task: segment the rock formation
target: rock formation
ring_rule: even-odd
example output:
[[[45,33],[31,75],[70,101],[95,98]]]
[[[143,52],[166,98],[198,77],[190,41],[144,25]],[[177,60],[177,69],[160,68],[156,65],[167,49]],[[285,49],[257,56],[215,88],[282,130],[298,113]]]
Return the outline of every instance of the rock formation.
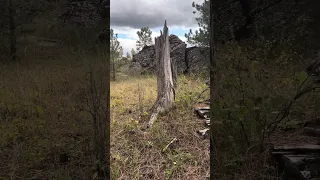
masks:
[[[144,46],[141,51],[133,56],[133,64],[138,65],[142,68],[147,68],[153,70],[155,69],[155,49],[153,45],[151,46]]]
[[[173,72],[177,74],[183,73],[187,68],[185,61],[186,44],[176,36],[174,35],[170,35],[169,39],[170,47],[171,50],[170,53],[171,60],[174,65],[177,69],[173,69],[175,70]]]
[[[192,73],[198,73],[202,70],[205,74],[208,69],[209,65],[209,48],[201,47],[194,47],[186,48],[186,43],[181,40],[175,35],[170,35],[169,39],[171,52],[170,53],[171,61],[176,65],[174,71],[178,74],[191,72]],[[143,70],[147,69],[153,71],[156,69],[155,62],[155,50],[153,45],[151,46],[145,46],[140,52],[133,56],[133,63],[131,64],[131,68],[136,70],[138,69]]]
[[[187,72],[195,73],[200,72],[204,72],[205,74],[208,69],[210,64],[210,49],[205,47],[191,47],[186,49],[186,56],[185,60],[187,65]]]
[[[70,0],[66,5],[66,9],[64,13],[59,16],[59,20],[64,24],[71,24],[83,27],[95,27],[103,21],[107,19],[108,9],[110,5],[110,1],[102,0],[94,0],[90,1],[78,0]]]

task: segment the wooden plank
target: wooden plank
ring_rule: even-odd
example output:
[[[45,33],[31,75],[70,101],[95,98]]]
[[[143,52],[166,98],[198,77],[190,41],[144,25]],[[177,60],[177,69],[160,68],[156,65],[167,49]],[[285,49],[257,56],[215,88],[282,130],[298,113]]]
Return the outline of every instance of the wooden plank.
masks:
[[[198,115],[199,116],[204,119],[208,119],[209,118],[210,110],[204,109],[198,109],[196,110],[195,110]]]
[[[271,154],[274,155],[291,155],[296,153],[293,151],[272,151]]]
[[[310,168],[309,165],[312,164],[316,165],[317,167],[320,166],[319,162],[315,160],[317,160],[318,156],[316,157],[315,157],[311,155],[286,155],[282,156],[282,162],[286,170],[286,174],[287,173],[296,177],[300,177],[300,179],[304,179],[319,178],[319,174],[316,172],[319,170],[312,168]]]
[[[291,151],[289,152],[302,153],[300,152],[305,153],[320,153],[320,145],[306,144],[307,145],[295,146],[290,146],[286,145],[282,146],[277,146],[273,147],[273,152],[282,152],[280,151],[286,152]]]
[[[300,173],[299,168],[297,163],[291,162],[294,161],[298,161],[298,159],[293,159],[289,157],[291,156],[283,155],[281,159],[283,160],[279,163],[281,163],[284,168],[285,166],[285,172],[287,176],[292,177],[299,177],[299,179],[305,179],[302,174]]]

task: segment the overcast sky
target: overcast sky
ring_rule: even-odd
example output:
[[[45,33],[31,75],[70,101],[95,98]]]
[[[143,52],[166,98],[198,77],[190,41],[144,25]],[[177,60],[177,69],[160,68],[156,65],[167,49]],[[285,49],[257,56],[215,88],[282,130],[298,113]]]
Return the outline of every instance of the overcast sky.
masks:
[[[186,41],[184,34],[189,32],[190,29],[194,30],[198,29],[198,25],[195,19],[198,15],[193,13],[192,2],[194,1],[199,4],[205,1],[203,0],[111,0],[111,8],[110,6],[111,14],[111,27],[118,35],[118,39],[120,43],[124,50],[124,56],[127,52],[131,53],[132,48],[136,49],[136,40],[138,39],[137,32],[142,27],[149,27],[152,31],[152,36],[153,42],[155,37],[160,35],[160,30],[164,29],[163,28],[164,22],[166,19],[169,30],[169,34],[174,34],[178,36],[181,40]]]

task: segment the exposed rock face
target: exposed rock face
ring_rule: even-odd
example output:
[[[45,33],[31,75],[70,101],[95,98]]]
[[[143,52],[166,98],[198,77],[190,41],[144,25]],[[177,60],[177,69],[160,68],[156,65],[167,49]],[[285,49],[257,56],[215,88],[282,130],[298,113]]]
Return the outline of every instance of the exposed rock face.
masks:
[[[176,36],[174,35],[170,35],[169,40],[171,52],[170,51],[170,56],[173,63],[177,69],[173,70],[178,74],[183,73],[187,67],[185,61],[186,44]]]
[[[83,32],[90,28],[90,34],[95,34],[98,41],[103,44],[108,44],[110,36],[110,31],[108,27],[105,26],[109,24],[110,20],[107,15],[110,14],[110,0],[92,0],[88,1],[84,0],[68,0],[68,3],[63,5],[64,11],[60,16],[58,16],[57,20],[60,25],[66,26],[71,25],[79,27],[80,32]]]
[[[186,49],[186,60],[187,68],[188,72],[195,73],[199,72],[200,71],[204,72],[207,71],[210,64],[210,59],[209,61],[210,55],[210,50],[209,48],[201,47],[191,47]]]
[[[70,0],[68,4],[66,6],[66,10],[63,14],[59,16],[59,19],[62,23],[67,24],[72,24],[83,27],[96,27],[99,23],[100,25],[101,21],[105,19],[108,12],[108,6],[110,6],[110,1],[102,0],[94,0],[90,1],[80,0]]]
[[[137,62],[142,68],[149,68],[154,69],[155,67],[155,49],[153,45],[151,46],[147,46],[143,47],[143,49],[138,53],[134,55],[133,56],[133,62]]]
[[[170,56],[172,61],[177,69],[172,70],[178,74],[189,72],[196,73],[200,71],[205,71],[209,66],[209,48],[200,47],[196,47],[186,48],[186,44],[175,35],[169,35],[170,51]],[[145,69],[154,70],[156,69],[155,62],[155,49],[153,45],[151,46],[145,46],[140,52],[133,56],[133,63],[130,68],[137,70],[138,69]]]

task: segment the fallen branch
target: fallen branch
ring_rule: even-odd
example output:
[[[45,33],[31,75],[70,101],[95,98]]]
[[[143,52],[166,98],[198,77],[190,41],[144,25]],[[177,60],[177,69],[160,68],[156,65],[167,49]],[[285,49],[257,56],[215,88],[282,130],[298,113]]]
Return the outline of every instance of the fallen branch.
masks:
[[[170,144],[167,144],[165,148],[163,148],[162,152],[165,152],[171,144],[172,144],[177,141],[177,138],[172,139],[169,143]]]
[[[151,117],[148,123],[148,128],[152,126],[157,118],[158,114],[162,111],[163,108],[161,108],[161,100],[157,102],[156,103],[153,108],[153,113],[152,111]]]

